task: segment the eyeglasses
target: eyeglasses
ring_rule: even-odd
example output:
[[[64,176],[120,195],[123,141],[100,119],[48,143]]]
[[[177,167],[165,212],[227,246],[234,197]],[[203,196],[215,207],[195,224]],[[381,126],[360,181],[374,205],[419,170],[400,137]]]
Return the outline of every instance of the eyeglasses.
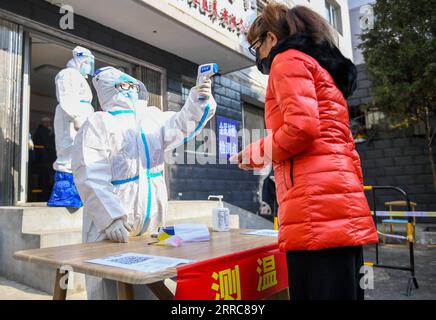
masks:
[[[140,90],[140,86],[137,84],[132,83],[128,82],[121,82],[115,86],[116,88],[121,90],[126,91],[133,89],[137,91],[139,94]]]
[[[264,33],[254,42],[253,43],[248,49],[251,54],[256,57],[257,55],[257,51],[259,49],[254,47],[260,40],[261,42],[259,47],[262,46],[264,40],[265,40],[267,33]]]

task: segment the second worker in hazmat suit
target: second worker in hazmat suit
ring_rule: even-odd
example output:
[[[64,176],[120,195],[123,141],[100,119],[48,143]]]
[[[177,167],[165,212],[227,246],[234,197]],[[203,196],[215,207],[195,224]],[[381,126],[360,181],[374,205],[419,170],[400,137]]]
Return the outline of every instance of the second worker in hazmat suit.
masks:
[[[138,236],[147,231],[152,232],[164,224],[168,199],[163,171],[165,151],[174,149],[187,140],[195,137],[214,115],[216,108],[216,103],[212,96],[210,79],[198,87],[192,88],[186,103],[180,112],[163,112],[155,107],[136,107],[138,100],[147,100],[147,90],[141,82],[114,68],[108,67],[96,71],[93,81],[103,112],[97,112],[90,117],[80,130],[75,140],[73,156],[73,169],[75,181],[84,202],[84,212],[83,235],[85,242],[101,241],[106,239],[122,242],[128,242],[128,236]],[[87,276],[88,299],[116,299],[116,287],[114,282]],[[200,101],[199,96],[206,99]]]
[[[56,109],[54,124],[57,159],[53,165],[55,172],[55,183],[47,206],[79,208],[83,205],[74,183],[71,167],[71,153],[75,137],[80,127],[90,115],[95,112],[91,104],[93,97],[91,89],[86,79],[94,73],[94,67],[95,59],[92,53],[88,49],[78,46],[73,51],[73,58],[68,62],[67,67],[58,73],[55,80],[56,86],[56,93],[59,104]]]

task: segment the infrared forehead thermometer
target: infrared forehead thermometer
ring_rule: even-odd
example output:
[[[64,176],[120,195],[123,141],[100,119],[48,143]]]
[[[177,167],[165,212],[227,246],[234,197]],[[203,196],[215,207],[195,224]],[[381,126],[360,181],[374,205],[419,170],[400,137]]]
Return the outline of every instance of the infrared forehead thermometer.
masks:
[[[198,70],[197,81],[197,86],[201,85],[202,84],[213,76],[218,73],[219,66],[215,63],[210,63],[208,64],[204,64],[199,66]],[[204,100],[205,98],[200,96],[199,100]]]

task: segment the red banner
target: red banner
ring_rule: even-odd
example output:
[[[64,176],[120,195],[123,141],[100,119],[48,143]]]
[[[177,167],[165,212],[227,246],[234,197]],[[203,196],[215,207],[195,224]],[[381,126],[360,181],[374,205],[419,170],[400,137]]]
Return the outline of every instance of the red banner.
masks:
[[[177,286],[175,299],[180,300],[261,300],[280,292],[288,287],[288,277],[286,259],[286,254],[279,251],[277,244],[271,245],[228,255],[204,261],[179,267],[177,269]]]

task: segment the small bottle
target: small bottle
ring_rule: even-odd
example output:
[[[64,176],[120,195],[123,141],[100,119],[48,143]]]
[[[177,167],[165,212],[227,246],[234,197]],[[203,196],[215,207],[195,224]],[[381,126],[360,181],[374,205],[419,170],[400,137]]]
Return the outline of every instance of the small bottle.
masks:
[[[219,207],[213,209],[212,216],[212,227],[213,231],[222,232],[231,230],[230,229],[230,210],[227,208],[225,208],[222,201],[223,197],[222,195],[214,196],[215,195],[211,195],[208,197],[208,201],[209,200],[214,198],[219,200]]]

